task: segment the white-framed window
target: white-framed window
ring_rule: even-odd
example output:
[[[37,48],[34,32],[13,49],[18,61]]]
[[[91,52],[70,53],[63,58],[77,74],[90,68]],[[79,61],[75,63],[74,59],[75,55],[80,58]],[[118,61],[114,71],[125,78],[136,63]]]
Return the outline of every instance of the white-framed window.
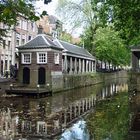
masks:
[[[23,53],[22,56],[22,64],[31,64],[31,53]]]
[[[17,20],[17,25],[15,25],[19,28],[21,28],[22,24],[22,20],[20,19]]]
[[[22,22],[22,29],[27,30],[27,22],[28,21],[24,20]]]
[[[54,53],[54,62],[55,64],[59,64],[59,53]]]
[[[38,133],[42,134],[47,132],[47,130],[46,123],[42,121],[38,121],[37,124],[37,133]]]
[[[37,63],[39,64],[43,64],[47,63],[47,53],[42,52],[38,52],[37,55]]]
[[[32,126],[31,122],[31,121],[24,120],[26,121],[22,121],[22,131],[31,131],[31,124]]]

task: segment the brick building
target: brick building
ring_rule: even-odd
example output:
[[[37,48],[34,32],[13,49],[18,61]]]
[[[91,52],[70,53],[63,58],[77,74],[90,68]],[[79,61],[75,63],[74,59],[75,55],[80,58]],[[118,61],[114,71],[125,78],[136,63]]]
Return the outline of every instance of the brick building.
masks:
[[[32,39],[37,35],[38,31],[38,29],[36,23],[31,21],[26,20],[23,16],[19,16],[21,17],[18,17],[17,25],[16,26],[11,28],[12,29],[8,31],[7,35],[7,37],[3,37],[3,41],[0,45],[0,76],[4,76],[5,71],[9,71],[10,70],[10,66],[11,64],[13,65],[18,64],[18,60],[16,58],[17,51],[16,48],[17,46],[22,45]],[[2,23],[0,23],[0,28],[2,29],[6,29],[8,30],[8,27]]]
[[[55,74],[56,73],[62,73],[62,50],[64,49],[54,44],[52,40],[45,35],[44,34],[40,34],[35,37],[35,38],[24,45],[19,47],[18,46],[19,52],[19,81],[24,84],[28,85],[28,83],[30,87],[35,87],[38,85],[36,84],[43,85],[47,85],[47,86],[51,84],[51,75]]]
[[[52,79],[64,74],[82,74],[86,73],[93,72],[96,70],[95,63],[95,58],[88,52],[85,49],[63,41],[50,37],[45,34],[38,34],[36,37],[27,43],[19,47],[18,46],[19,52],[19,67],[18,78],[19,82],[30,87],[37,87],[37,85],[47,86],[51,86],[52,84]],[[58,81],[61,83],[62,80]]]
[[[58,38],[59,38],[61,33],[62,33],[62,23],[59,19],[52,15],[47,15],[49,16],[43,16],[40,20],[36,22],[39,28],[40,24],[41,25],[43,29],[43,32],[53,37]]]

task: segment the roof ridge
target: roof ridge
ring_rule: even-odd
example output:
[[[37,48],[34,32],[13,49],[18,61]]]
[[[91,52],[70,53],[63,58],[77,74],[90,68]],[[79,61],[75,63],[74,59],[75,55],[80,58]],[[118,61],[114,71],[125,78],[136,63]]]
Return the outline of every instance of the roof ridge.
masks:
[[[45,37],[45,34],[44,34],[41,36],[48,45],[51,46],[51,45],[47,40]]]
[[[56,41],[60,46],[61,48],[65,49],[61,43],[60,43],[59,39],[55,38],[56,39],[53,39],[54,44]],[[57,45],[57,44],[56,43],[56,45]]]
[[[69,42],[68,42],[61,40],[59,40],[70,45],[74,46],[78,48],[83,48],[80,46],[76,45]]]

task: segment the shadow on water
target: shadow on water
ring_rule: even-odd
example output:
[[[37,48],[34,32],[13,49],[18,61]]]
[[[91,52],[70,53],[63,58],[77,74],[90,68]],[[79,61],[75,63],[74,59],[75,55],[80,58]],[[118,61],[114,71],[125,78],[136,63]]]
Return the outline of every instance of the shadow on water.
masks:
[[[127,90],[127,79],[121,79],[119,80],[115,80],[106,82],[105,85],[100,84],[84,88],[77,89],[55,94],[51,97],[48,97],[39,99],[35,99],[20,97],[7,98],[1,97],[0,100],[0,138],[7,140],[17,140],[23,138],[29,140],[41,139],[58,139],[58,137],[56,138],[56,134],[60,136],[59,139],[62,140],[69,134],[71,139],[72,140],[76,139],[76,136],[84,136],[79,140],[89,140],[88,130],[86,127],[86,120],[80,118],[92,112],[94,112],[98,103],[107,101],[109,101],[105,99],[112,99],[115,95],[115,99],[119,95],[118,92],[123,92]],[[66,140],[70,140],[67,137]],[[105,123],[110,123],[109,121]],[[68,130],[70,130],[71,134]],[[114,123],[116,122],[111,122]]]

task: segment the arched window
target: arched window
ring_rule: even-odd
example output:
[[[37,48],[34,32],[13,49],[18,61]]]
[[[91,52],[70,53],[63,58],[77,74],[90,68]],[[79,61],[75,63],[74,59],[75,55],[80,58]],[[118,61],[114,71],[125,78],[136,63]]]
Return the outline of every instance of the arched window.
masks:
[[[38,69],[38,84],[45,84],[46,80],[46,77],[45,68],[41,67]]]

